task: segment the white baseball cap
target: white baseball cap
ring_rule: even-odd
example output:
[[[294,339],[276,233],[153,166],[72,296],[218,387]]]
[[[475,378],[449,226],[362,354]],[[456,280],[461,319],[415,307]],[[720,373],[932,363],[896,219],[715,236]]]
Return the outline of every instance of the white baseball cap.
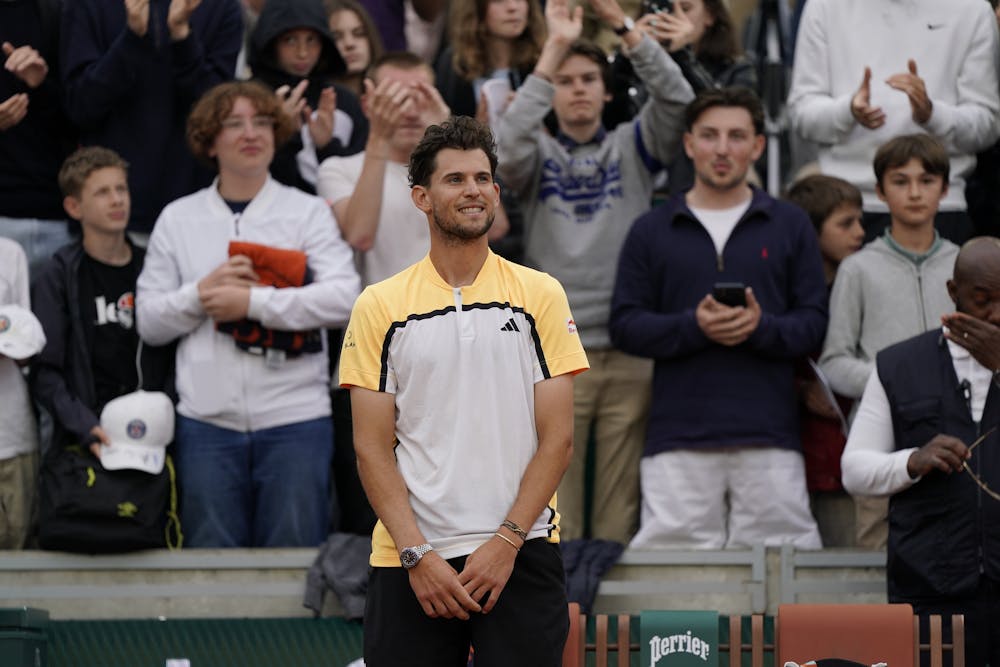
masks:
[[[37,354],[45,347],[46,339],[42,326],[31,311],[19,305],[10,304],[0,306],[0,354],[15,360],[24,360]]]
[[[105,405],[101,415],[101,426],[110,441],[111,445],[102,445],[100,459],[104,468],[109,470],[134,469],[157,475],[163,470],[167,445],[173,440],[175,415],[172,400],[162,392],[137,391],[114,399]]]

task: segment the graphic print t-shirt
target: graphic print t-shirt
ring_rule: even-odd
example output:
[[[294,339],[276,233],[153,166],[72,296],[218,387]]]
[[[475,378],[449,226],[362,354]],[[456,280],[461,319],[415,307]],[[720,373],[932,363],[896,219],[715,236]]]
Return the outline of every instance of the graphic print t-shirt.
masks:
[[[130,263],[119,267],[103,263],[85,254],[81,262],[79,274],[80,311],[88,326],[84,329],[92,333],[88,342],[97,400],[96,413],[100,413],[106,403],[120,395],[136,390],[138,382],[135,360],[138,341],[134,320],[135,306],[135,284],[142,265],[142,252],[134,248]]]

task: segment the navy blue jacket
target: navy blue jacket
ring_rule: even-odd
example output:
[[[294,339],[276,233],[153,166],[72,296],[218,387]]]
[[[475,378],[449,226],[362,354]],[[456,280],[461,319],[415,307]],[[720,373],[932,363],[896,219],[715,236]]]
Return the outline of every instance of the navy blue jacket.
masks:
[[[612,343],[627,353],[655,359],[652,401],[644,456],[671,450],[763,445],[791,449],[800,449],[793,363],[821,345],[827,324],[827,293],[816,235],[804,211],[755,189],[750,207],[734,229],[720,257],[709,234],[686,205],[681,193],[636,220],[621,251],[609,325]],[[748,340],[731,348],[708,340],[697,324],[694,310],[716,282],[741,282],[751,288],[763,311],[758,327]]]
[[[196,162],[185,143],[186,118],[192,105],[207,89],[234,77],[235,62],[242,43],[242,17],[238,0],[214,0],[200,3],[191,18],[191,32],[187,39],[172,43],[165,21],[170,0],[151,0],[149,26],[146,35],[140,38],[127,28],[124,3],[104,0],[73,0],[64,4],[61,37],[61,70],[69,115],[79,128],[83,145],[100,145],[114,149],[130,163],[129,182],[132,204],[129,230],[149,232],[164,205],[209,184],[213,173]]]
[[[58,49],[60,0],[0,0],[0,42],[10,42],[16,47],[27,45],[36,48],[49,66],[49,74],[38,88],[31,88],[19,78],[0,67],[0,103],[17,94],[27,93],[29,97],[28,113],[20,122],[0,133],[0,216],[15,218],[67,219],[62,207],[62,196],[57,183],[57,175],[62,162],[76,144],[76,133],[63,111],[58,71]]]
[[[973,598],[981,588],[983,576],[1000,583],[1000,503],[989,497],[963,472],[948,474],[934,470],[908,488],[890,497],[887,566],[888,597],[890,602],[939,602],[944,598]],[[938,328],[884,349],[876,357],[876,369],[889,401],[896,450],[921,447],[938,434],[949,434],[970,445],[982,432],[1000,423],[1000,387],[991,383],[980,424],[974,422],[955,373],[954,362]],[[994,433],[973,450],[969,465],[993,490],[1000,486],[1000,434]]]

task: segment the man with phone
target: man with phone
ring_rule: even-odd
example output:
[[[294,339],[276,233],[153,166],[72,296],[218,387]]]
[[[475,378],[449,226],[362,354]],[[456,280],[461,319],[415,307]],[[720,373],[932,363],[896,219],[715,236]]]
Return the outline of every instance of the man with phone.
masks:
[[[764,150],[763,114],[759,98],[747,88],[703,90],[686,109],[685,150],[695,167],[694,187],[637,219],[625,241],[619,263],[609,326],[612,342],[623,351],[655,359],[650,418],[640,471],[642,494],[640,528],[630,546],[641,548],[740,548],[757,544],[820,548],[820,537],[809,507],[798,431],[793,364],[821,344],[827,323],[825,280],[815,233],[804,211],[748,185],[749,168]]]

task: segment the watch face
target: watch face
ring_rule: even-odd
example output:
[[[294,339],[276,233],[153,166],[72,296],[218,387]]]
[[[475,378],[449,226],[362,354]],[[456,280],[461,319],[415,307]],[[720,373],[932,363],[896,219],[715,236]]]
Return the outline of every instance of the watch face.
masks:
[[[414,567],[420,561],[420,555],[412,548],[404,548],[400,554],[400,558],[402,566],[407,569]]]

